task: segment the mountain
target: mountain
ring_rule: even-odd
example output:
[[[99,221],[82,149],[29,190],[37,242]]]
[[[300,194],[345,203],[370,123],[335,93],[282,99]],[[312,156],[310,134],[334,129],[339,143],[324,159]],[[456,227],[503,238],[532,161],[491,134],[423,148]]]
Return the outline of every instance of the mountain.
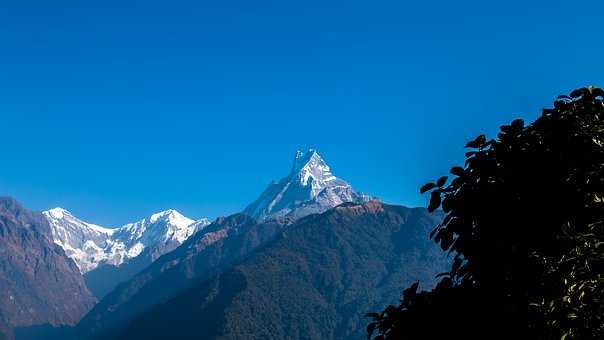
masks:
[[[190,225],[190,236],[171,252],[167,252],[150,262],[152,247],[146,246],[135,256],[117,267],[103,262],[86,274],[88,280],[94,273],[100,281],[111,276],[112,271],[102,272],[107,268],[124,269],[141,265],[130,272],[130,278],[121,283],[101,300],[73,329],[30,329],[23,339],[108,339],[251,338],[332,339],[363,338],[365,325],[364,313],[376,310],[398,299],[403,288],[419,279],[426,290],[434,283],[436,274],[446,270],[448,260],[427,235],[443,216],[428,213],[426,209],[386,205],[354,190],[349,184],[333,175],[329,167],[315,151],[311,150],[305,154],[298,152],[289,175],[271,186],[242,213],[219,218],[210,224]],[[112,232],[108,239],[124,242],[124,251],[154,237],[143,237],[162,214],[145,222],[131,225]],[[119,236],[121,232],[132,237]]]
[[[68,211],[61,208],[56,208],[41,212],[51,225],[52,240],[63,249],[68,256],[73,259],[81,272],[85,273],[95,268],[103,261],[107,261],[109,257],[108,251],[111,247],[111,237],[115,230],[85,222],[75,217]]]
[[[181,244],[196,231],[210,223],[207,219],[202,219],[198,223],[184,216],[175,210],[169,210],[154,214],[149,217],[137,222],[128,224],[120,228],[116,229],[113,238],[117,244],[124,244],[123,248],[127,250],[126,254],[127,258],[132,258],[138,256],[144,249],[150,249],[150,255],[153,261],[165,253],[174,249]]]
[[[60,208],[55,208],[42,213],[50,224],[54,242],[63,248],[67,255],[73,259],[86,278],[86,283],[95,296],[101,298],[110,291],[119,283],[128,279],[164,254],[173,250],[181,244],[194,233],[202,229],[210,223],[206,218],[194,221],[184,216],[175,210],[163,211],[152,215],[137,222],[127,224],[119,228],[107,228],[85,222],[75,217],[67,210]]]
[[[259,222],[244,214],[236,214],[231,216],[219,218],[201,231],[196,233],[175,250],[162,256],[128,281],[121,284],[97,304],[79,323],[76,330],[76,339],[97,338],[111,338],[106,333],[121,326],[158,303],[165,301],[198,282],[207,280],[211,277],[231,267],[274,238],[284,226],[274,221]]]
[[[229,273],[234,266],[245,263],[290,235],[301,235],[295,230],[308,228],[313,220],[313,233],[304,244],[314,249],[313,257],[324,248],[329,257],[309,261],[329,262],[338,257],[343,264],[347,256],[359,260],[359,267],[366,271],[358,274],[365,278],[373,275],[369,267],[374,264],[381,268],[379,285],[371,281],[379,293],[366,297],[369,288],[345,287],[354,291],[349,293],[366,302],[353,307],[359,310],[375,298],[376,311],[385,301],[396,301],[402,288],[410,282],[412,274],[428,285],[432,283],[435,274],[444,270],[446,262],[438,248],[426,237],[440,216],[428,214],[425,209],[411,209],[383,205],[356,191],[347,183],[335,177],[316,151],[311,150],[305,154],[297,153],[290,174],[263,193],[260,198],[242,213],[218,219],[193,235],[173,251],[162,256],[107,295],[85,316],[75,329],[75,339],[113,338],[122,332],[129,334],[130,326],[149,313],[163,313],[155,306],[166,306],[176,317],[185,319],[198,312],[200,306],[183,306],[184,315],[169,307],[175,301],[183,301],[182,292],[196,292],[225,273]],[[331,249],[334,245],[324,240],[336,241],[340,236],[333,235],[336,231],[344,233],[355,240],[343,240],[342,248]],[[301,259],[311,255],[296,247],[303,245],[287,244],[295,248],[278,250],[288,256],[298,253]],[[356,326],[350,332],[356,336],[364,323],[356,313],[347,316]],[[348,266],[339,274],[343,277],[356,276],[354,267]],[[369,249],[373,246],[380,248],[381,241],[385,248],[374,251],[382,257],[372,258]],[[268,279],[278,281],[282,275],[267,271]],[[215,308],[206,312],[215,315],[232,314]],[[215,290],[203,299],[213,299]],[[345,312],[337,310],[331,312],[337,315]],[[277,291],[288,287],[271,287]],[[309,245],[316,238],[316,246]],[[348,227],[352,232],[345,232]],[[168,337],[167,333],[158,332]],[[364,237],[355,238],[357,234]]]
[[[356,192],[348,183],[334,176],[326,163],[315,150],[311,149],[305,153],[297,150],[289,175],[274,183],[270,184],[260,197],[246,208],[243,213],[260,220],[275,219],[295,220],[308,215],[320,213],[346,202],[362,203],[373,199],[368,195]]]
[[[77,266],[65,253],[62,248],[53,243],[50,225],[42,214],[32,212],[24,208],[12,198],[0,197],[0,338],[12,338],[12,328],[43,324],[60,325],[73,325],[94,305],[95,299],[87,288]]]
[[[440,216],[428,213],[426,209],[392,206],[373,201],[365,204],[346,203],[319,215],[308,216],[281,230],[273,241],[268,243],[230,269],[218,273],[208,280],[201,280],[192,287],[154,307],[112,332],[105,334],[105,338],[120,339],[365,339],[368,319],[364,318],[364,313],[382,310],[383,306],[397,301],[404,287],[419,279],[425,290],[435,284],[435,275],[446,270],[448,261],[437,245],[428,238],[428,234],[439,221]]]

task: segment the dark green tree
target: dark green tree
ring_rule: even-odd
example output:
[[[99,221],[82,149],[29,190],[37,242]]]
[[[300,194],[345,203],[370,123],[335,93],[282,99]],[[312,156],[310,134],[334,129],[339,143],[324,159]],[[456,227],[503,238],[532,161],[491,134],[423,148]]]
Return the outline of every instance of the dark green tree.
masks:
[[[418,293],[418,283],[405,290],[400,306],[390,306],[380,313],[367,314],[374,319],[368,326],[368,336],[377,339],[491,339],[496,338],[525,339],[604,339],[604,89],[588,87],[576,90],[568,96],[559,96],[552,108],[544,109],[541,117],[526,127],[521,119],[502,126],[497,139],[488,140],[483,134],[468,143],[465,166],[451,168],[452,180],[443,177],[422,187],[421,192],[430,192],[429,210],[442,208],[446,217],[429,236],[453,257],[451,272],[441,274],[442,279],[432,291]]]

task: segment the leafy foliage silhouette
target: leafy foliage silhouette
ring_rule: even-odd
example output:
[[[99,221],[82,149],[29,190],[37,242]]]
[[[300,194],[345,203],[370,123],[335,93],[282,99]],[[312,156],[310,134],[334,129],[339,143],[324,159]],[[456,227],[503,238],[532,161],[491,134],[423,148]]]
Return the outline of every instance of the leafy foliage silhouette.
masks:
[[[420,192],[430,192],[429,211],[441,208],[447,215],[429,236],[454,257],[450,272],[439,274],[443,278],[432,291],[418,292],[419,282],[405,290],[400,305],[387,307],[383,312],[366,314],[373,319],[367,328],[369,339],[429,339],[441,337],[451,339],[503,338],[558,339],[604,339],[604,89],[589,87],[558,97],[553,108],[543,109],[541,117],[527,127],[520,118],[502,127],[497,139],[488,140],[483,134],[467,143],[465,167],[453,167],[450,173],[455,176],[446,186],[447,176],[422,186]]]

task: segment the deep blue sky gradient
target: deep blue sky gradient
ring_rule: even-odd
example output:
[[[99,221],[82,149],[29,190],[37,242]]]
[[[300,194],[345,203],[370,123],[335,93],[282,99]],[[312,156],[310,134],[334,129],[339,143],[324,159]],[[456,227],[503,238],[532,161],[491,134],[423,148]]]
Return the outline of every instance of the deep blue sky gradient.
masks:
[[[0,194],[13,196],[37,211],[61,205],[90,222],[117,226],[163,209],[174,208],[193,218],[234,213],[256,198],[269,182],[288,173],[296,148],[317,148],[338,175],[360,189],[390,202],[414,206],[426,203],[417,188],[462,161],[464,142],[479,133],[495,134],[499,125],[518,117],[533,120],[557,95],[588,84],[603,84],[602,1],[582,1],[580,6],[570,1],[227,1],[4,1],[0,6]]]

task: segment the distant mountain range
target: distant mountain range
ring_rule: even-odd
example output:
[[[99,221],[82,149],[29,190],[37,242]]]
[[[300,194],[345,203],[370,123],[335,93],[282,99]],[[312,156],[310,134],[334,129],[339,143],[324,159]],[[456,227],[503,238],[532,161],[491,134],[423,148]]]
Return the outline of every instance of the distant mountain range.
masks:
[[[51,225],[52,236],[55,243],[63,248],[68,256],[74,260],[82,273],[86,273],[103,264],[118,266],[140,255],[145,249],[154,248],[159,250],[154,254],[157,258],[167,251],[159,249],[172,249],[179,245],[194,233],[211,223],[206,218],[195,221],[185,217],[176,210],[169,210],[160,212],[136,222],[127,224],[118,228],[108,228],[85,222],[75,217],[67,210],[60,208],[55,208],[42,212]]]
[[[38,215],[46,224],[46,240],[62,254],[81,282],[83,274],[87,288],[83,288],[93,302],[83,303],[79,316],[60,322],[49,318],[17,325],[18,340],[37,339],[210,339],[334,339],[363,338],[365,323],[363,314],[397,301],[403,287],[418,279],[426,289],[434,282],[434,276],[445,269],[448,261],[436,245],[428,239],[428,233],[440,219],[440,214],[430,214],[423,208],[411,209],[383,204],[369,195],[356,191],[348,183],[332,174],[331,169],[315,150],[297,152],[291,169],[286,177],[273,183],[241,213],[219,218],[211,223],[206,219],[194,221],[171,209],[119,228],[107,228],[82,221],[64,209],[55,208]],[[95,303],[88,289],[101,300],[72,328],[55,326],[72,324]]]
[[[63,208],[55,208],[42,212],[50,224],[54,242],[63,248],[67,255],[74,260],[83,275],[103,265],[109,265],[118,267],[139,256],[146,250],[152,261],[177,247],[193,234],[211,223],[205,218],[194,221],[173,210],[159,212],[137,222],[127,224],[118,228],[108,228],[83,221]],[[259,197],[242,212],[258,220],[279,219],[283,221],[293,221],[310,214],[323,212],[345,202],[363,203],[372,200],[371,196],[357,192],[346,182],[334,176],[329,167],[316,151],[312,149],[305,153],[297,150],[290,173],[279,181],[271,184]]]
[[[51,227],[53,241],[62,248],[68,256],[74,260],[81,272],[85,275],[87,285],[96,297],[100,299],[120,283],[130,278],[162,255],[175,249],[193,234],[211,223],[205,218],[195,221],[185,217],[176,210],[169,210],[156,213],[139,221],[127,224],[118,228],[108,228],[85,222],[75,217],[67,210],[60,208],[55,208],[43,212]]]

